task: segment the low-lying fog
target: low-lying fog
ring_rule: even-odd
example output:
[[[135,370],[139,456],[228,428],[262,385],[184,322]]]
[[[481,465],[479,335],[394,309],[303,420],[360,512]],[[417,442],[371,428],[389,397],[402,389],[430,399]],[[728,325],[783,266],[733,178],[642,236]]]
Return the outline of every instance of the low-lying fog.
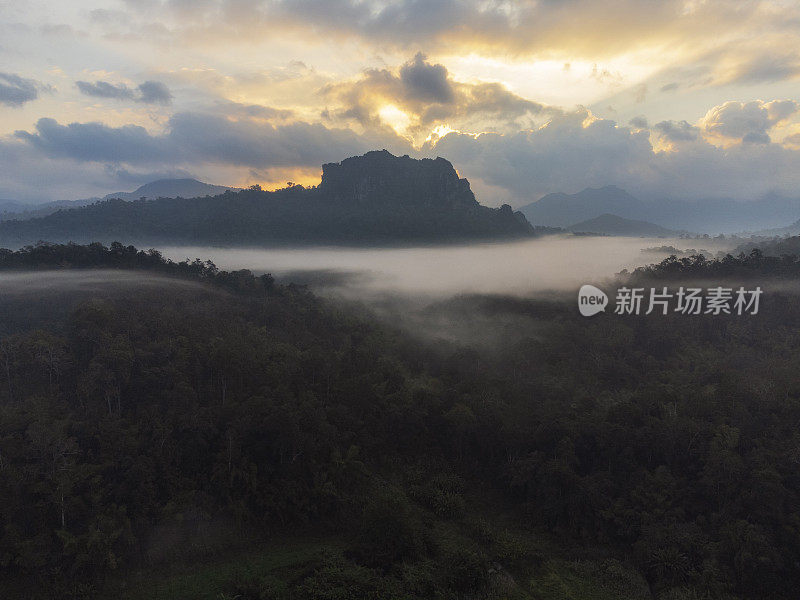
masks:
[[[174,260],[201,258],[212,260],[219,268],[227,270],[247,268],[256,273],[270,272],[280,280],[308,284],[315,289],[334,288],[424,296],[476,293],[527,295],[536,292],[573,289],[583,284],[603,280],[622,270],[661,261],[668,253],[642,252],[646,248],[673,246],[681,250],[699,247],[712,252],[728,249],[713,240],[698,240],[649,238],[590,237],[549,236],[544,238],[508,243],[489,243],[453,246],[378,249],[368,248],[239,249],[204,247],[171,247],[162,249],[163,255]]]
[[[167,277],[144,271],[126,271],[111,269],[64,269],[60,270],[10,271],[0,273],[0,337],[10,332],[45,327],[50,323],[57,327],[83,302],[95,299],[137,298],[144,292],[156,290],[168,290],[172,302],[176,297],[176,291],[180,291],[187,299],[195,299],[200,296],[223,293],[197,282]],[[148,295],[155,298],[160,297],[157,291]]]
[[[0,293],[7,296],[61,292],[88,294],[116,288],[123,290],[137,289],[143,286],[178,286],[203,289],[197,282],[185,281],[137,271],[123,271],[111,269],[81,270],[67,269],[65,270],[44,270],[0,273]]]
[[[456,246],[369,249],[357,248],[239,249],[204,247],[161,247],[163,255],[174,260],[211,260],[221,269],[272,273],[281,281],[308,284],[314,291],[369,307],[373,314],[422,338],[450,341],[483,347],[502,347],[514,338],[536,336],[543,325],[524,307],[511,304],[493,305],[488,297],[505,294],[529,298],[554,292],[553,297],[574,298],[572,294],[584,283],[602,284],[621,270],[661,261],[673,249],[697,248],[712,253],[728,249],[713,240],[695,240],[599,237],[550,237],[510,243],[491,243]],[[0,297],[9,300],[0,306],[0,329],[22,329],[37,319],[25,310],[26,297],[46,295],[53,302],[49,312],[68,314],[78,301],[98,295],[130,294],[144,286],[169,286],[173,292],[177,284],[189,291],[208,289],[198,283],[167,278],[151,273],[114,270],[71,270],[0,273]]]

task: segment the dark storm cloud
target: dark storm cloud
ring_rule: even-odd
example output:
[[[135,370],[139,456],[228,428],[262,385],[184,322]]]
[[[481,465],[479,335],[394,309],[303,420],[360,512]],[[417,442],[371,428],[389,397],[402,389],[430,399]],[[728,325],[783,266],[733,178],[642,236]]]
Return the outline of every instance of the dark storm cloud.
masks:
[[[266,123],[256,123],[249,121],[232,122],[223,118],[195,113],[179,113],[172,118],[166,140],[177,151],[189,153],[196,159],[258,167],[307,165],[316,166],[336,156],[346,156],[359,153],[366,148],[365,142],[355,133],[349,130],[329,129],[322,125],[298,122],[277,126]]]
[[[99,123],[74,123],[62,125],[49,118],[39,119],[35,132],[17,131],[15,135],[48,156],[106,163],[151,164],[175,164],[204,162],[259,167],[282,166],[314,166],[379,147],[385,147],[396,152],[405,153],[411,149],[406,140],[386,133],[360,135],[348,129],[331,129],[319,124],[297,122],[276,126],[262,121],[246,120],[233,121],[216,115],[186,112],[173,115],[164,134],[154,136],[139,126],[110,127]]]
[[[39,96],[39,90],[48,89],[48,87],[32,79],[22,77],[18,75],[10,73],[0,72],[0,104],[16,107],[20,106],[27,102],[34,100]]]
[[[86,161],[129,162],[134,163],[159,161],[167,157],[166,148],[162,138],[150,136],[143,127],[132,125],[114,128],[98,123],[72,123],[65,126],[50,118],[40,118],[36,124],[36,133],[21,131],[14,133],[18,138],[27,142],[49,157],[66,157]]]
[[[419,52],[412,61],[403,65],[400,70],[400,79],[409,97],[425,102],[449,103],[454,100],[454,91],[448,79],[448,72],[444,65],[427,63],[423,54]]]
[[[682,121],[663,121],[656,124],[654,128],[661,136],[670,141],[687,141],[696,140],[700,130],[683,119]]]
[[[133,91],[123,84],[113,85],[104,81],[98,81],[94,83],[83,81],[77,81],[76,84],[81,93],[92,97],[118,99],[133,99]]]
[[[155,81],[146,81],[139,85],[135,90],[128,87],[124,84],[113,84],[103,81],[92,83],[84,81],[77,81],[76,85],[82,94],[94,97],[121,100],[130,100],[147,104],[169,104],[172,99],[172,95],[165,84]]]
[[[768,134],[764,132],[749,132],[742,137],[742,142],[746,144],[769,144],[771,140]]]
[[[146,81],[138,86],[139,94],[138,101],[149,104],[157,103],[158,104],[169,104],[172,99],[172,95],[166,85],[160,82],[154,81]]]

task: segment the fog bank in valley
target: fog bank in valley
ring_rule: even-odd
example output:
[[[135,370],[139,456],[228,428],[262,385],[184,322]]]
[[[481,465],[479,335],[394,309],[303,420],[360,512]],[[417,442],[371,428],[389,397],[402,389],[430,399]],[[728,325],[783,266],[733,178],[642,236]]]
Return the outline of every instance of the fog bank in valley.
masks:
[[[206,290],[207,288],[196,282],[182,280],[135,271],[125,271],[110,269],[63,269],[61,270],[44,270],[0,273],[0,292],[5,296],[22,296],[41,293],[56,294],[61,292],[89,295],[100,292],[108,293],[111,289],[129,293],[133,288],[167,286],[173,289],[177,286],[198,290]]]
[[[647,248],[671,246],[683,250],[696,246],[697,240],[603,237],[549,236],[526,241],[448,246],[402,248],[368,248],[239,249],[204,247],[175,247],[162,249],[163,255],[176,261],[198,257],[210,259],[221,269],[230,270],[246,268],[256,273],[271,272],[279,282],[306,284],[315,292],[350,304],[354,302],[392,326],[398,327],[419,338],[444,343],[491,349],[499,349],[519,339],[532,339],[546,334],[548,318],[546,305],[535,303],[531,299],[571,302],[579,287],[585,283],[602,284],[622,270],[662,260],[668,254],[642,250]],[[713,252],[725,248],[713,246],[714,240],[703,240],[703,248]]]
[[[601,237],[549,236],[544,238],[508,243],[492,243],[451,246],[402,248],[367,248],[238,249],[205,247],[173,247],[163,249],[163,255],[174,260],[201,258],[211,260],[221,269],[249,269],[257,273],[270,272],[280,280],[307,283],[317,291],[334,288],[343,293],[397,293],[414,297],[445,296],[460,294],[506,294],[524,296],[550,291],[576,290],[582,284],[603,280],[622,270],[661,260],[665,255],[641,252],[646,247],[671,245],[681,249],[696,245],[696,240]],[[723,248],[711,247],[713,240],[703,240],[703,245],[713,252]]]
[[[225,293],[197,282],[177,279],[141,271],[126,271],[111,269],[75,269],[0,272],[0,336],[16,331],[22,331],[32,327],[43,327],[49,323],[56,327],[84,302],[111,299],[123,299],[135,301],[142,297],[161,297],[161,290],[168,291],[170,302],[174,303],[177,298],[194,299]]]

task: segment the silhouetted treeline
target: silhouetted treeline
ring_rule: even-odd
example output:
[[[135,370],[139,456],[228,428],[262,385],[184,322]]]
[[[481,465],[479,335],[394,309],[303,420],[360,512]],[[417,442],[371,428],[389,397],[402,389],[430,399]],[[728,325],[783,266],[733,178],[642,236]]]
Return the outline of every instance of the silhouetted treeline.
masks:
[[[635,269],[631,275],[633,280],[646,278],[665,279],[684,279],[713,277],[722,278],[762,278],[766,277],[795,278],[800,277],[800,256],[793,254],[784,254],[780,256],[766,255],[760,248],[754,248],[748,254],[740,253],[737,257],[729,254],[722,258],[708,258],[701,254],[684,257],[670,256],[659,263]]]

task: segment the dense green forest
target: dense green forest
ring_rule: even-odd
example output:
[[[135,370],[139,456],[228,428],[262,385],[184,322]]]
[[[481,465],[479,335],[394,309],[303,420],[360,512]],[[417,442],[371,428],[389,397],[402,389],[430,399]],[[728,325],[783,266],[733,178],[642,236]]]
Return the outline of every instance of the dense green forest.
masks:
[[[714,261],[672,258],[630,276],[643,279],[759,277],[765,293],[758,316],[602,315],[583,319],[570,301],[489,296],[459,297],[429,305],[422,316],[438,322],[494,324],[502,343],[483,344],[431,338],[377,318],[364,306],[320,299],[305,289],[244,271],[224,273],[207,261],[175,263],[129,246],[40,245],[0,254],[0,586],[9,598],[191,598],[238,599],[459,598],[606,599],[795,598],[800,580],[800,310],[796,294],[769,281],[798,277],[798,259],[765,259],[758,254]],[[140,275],[143,279],[72,291],[43,295],[14,290],[13,274],[35,270],[45,278],[55,269],[78,277],[89,268]]]

